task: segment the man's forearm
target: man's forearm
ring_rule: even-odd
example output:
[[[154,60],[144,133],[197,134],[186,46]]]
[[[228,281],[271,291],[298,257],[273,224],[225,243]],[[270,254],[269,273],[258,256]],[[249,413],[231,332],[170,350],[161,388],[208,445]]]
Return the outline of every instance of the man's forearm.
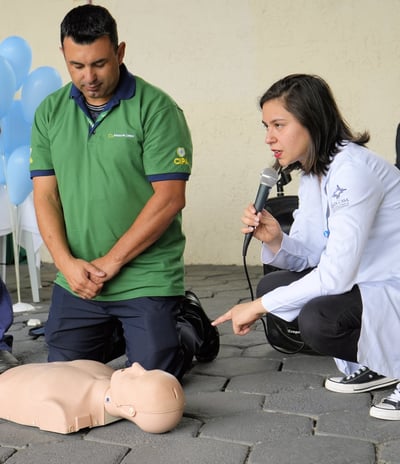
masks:
[[[60,203],[56,200],[42,197],[40,198],[34,194],[34,203],[38,225],[42,238],[52,257],[57,268],[60,269],[63,261],[71,257],[71,256],[65,232],[65,226]]]

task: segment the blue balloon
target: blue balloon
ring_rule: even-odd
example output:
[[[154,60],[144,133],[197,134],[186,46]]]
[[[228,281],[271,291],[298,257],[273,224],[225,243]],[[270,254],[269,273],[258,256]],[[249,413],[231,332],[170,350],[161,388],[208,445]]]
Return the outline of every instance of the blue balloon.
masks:
[[[21,100],[14,100],[9,111],[8,112],[1,122],[2,138],[3,143],[2,144],[4,152],[8,158],[16,148],[23,145],[30,145],[31,125],[26,122],[23,115]]]
[[[7,161],[4,155],[0,155],[0,185],[5,185],[6,183],[5,173]]]
[[[26,146],[22,146],[13,151],[7,162],[6,175],[8,195],[10,200],[13,205],[17,206],[25,200],[32,190],[33,186],[32,181],[30,178],[30,148],[27,144]]]
[[[7,113],[11,106],[14,97],[16,81],[14,72],[10,64],[7,59],[0,55],[0,119]]]
[[[18,90],[27,76],[32,63],[32,51],[27,41],[21,37],[17,36],[9,36],[0,43],[0,55],[6,58],[11,65],[15,74],[16,81],[14,91]]]
[[[36,69],[29,74],[22,86],[21,99],[23,113],[25,121],[31,124],[33,123],[35,111],[44,98],[61,87],[62,83],[61,75],[53,67],[44,66]]]

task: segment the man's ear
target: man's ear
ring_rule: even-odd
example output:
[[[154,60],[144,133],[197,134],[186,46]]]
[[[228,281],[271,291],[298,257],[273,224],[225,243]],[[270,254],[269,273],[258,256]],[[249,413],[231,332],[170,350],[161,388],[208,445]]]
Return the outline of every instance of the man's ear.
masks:
[[[119,64],[122,64],[125,54],[126,43],[125,42],[121,42],[118,47],[117,51],[118,61]]]

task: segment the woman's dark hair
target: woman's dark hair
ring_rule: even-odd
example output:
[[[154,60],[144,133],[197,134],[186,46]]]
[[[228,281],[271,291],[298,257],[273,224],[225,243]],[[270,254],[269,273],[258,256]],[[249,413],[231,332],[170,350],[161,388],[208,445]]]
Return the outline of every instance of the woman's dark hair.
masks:
[[[306,173],[323,174],[327,172],[332,158],[347,140],[363,146],[369,141],[369,132],[363,132],[359,134],[354,133],[341,115],[328,84],[320,76],[301,74],[292,74],[274,83],[264,94],[260,99],[260,108],[268,101],[274,99],[280,99],[285,107],[310,133],[311,143],[306,162],[302,165],[295,163],[288,169],[300,168]]]
[[[103,36],[109,36],[111,42],[116,51],[118,47],[118,35],[116,22],[107,9],[98,5],[86,4],[77,7],[69,11],[62,21],[60,28],[61,47],[63,44],[65,37],[71,37],[73,41],[79,44],[91,44],[97,39]]]

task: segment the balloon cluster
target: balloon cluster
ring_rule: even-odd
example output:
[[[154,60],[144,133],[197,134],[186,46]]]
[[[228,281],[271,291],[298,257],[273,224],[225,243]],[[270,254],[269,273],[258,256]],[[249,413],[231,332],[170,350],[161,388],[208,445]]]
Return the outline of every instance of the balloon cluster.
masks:
[[[30,146],[30,134],[36,108],[46,96],[61,87],[62,83],[60,75],[54,68],[46,66],[39,67],[30,72],[32,61],[32,51],[26,40],[18,36],[9,36],[0,43],[0,185],[6,185],[10,200],[13,205],[17,206],[23,202],[32,190],[32,183],[29,172]],[[16,94],[20,89],[20,98],[16,98]]]

